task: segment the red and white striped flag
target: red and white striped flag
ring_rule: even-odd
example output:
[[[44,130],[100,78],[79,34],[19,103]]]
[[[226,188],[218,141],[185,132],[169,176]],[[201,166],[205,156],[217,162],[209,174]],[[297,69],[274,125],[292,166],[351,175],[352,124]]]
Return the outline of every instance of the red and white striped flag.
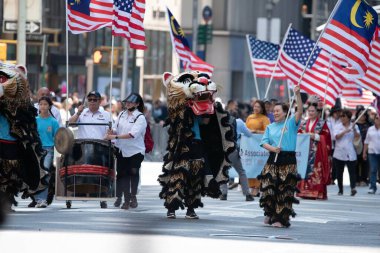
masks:
[[[169,21],[169,25],[171,33],[172,43],[173,47],[178,55],[181,63],[185,70],[197,70],[206,73],[210,76],[212,75],[214,68],[215,67],[211,65],[201,59],[192,52],[190,48],[187,40],[183,31],[181,27],[170,11],[171,10],[167,9]]]
[[[361,105],[365,107],[372,105],[376,97],[374,96],[373,96],[372,92],[368,90],[362,89],[362,96],[358,99],[347,99],[343,97],[341,100],[343,107],[349,109],[357,109],[355,108],[359,105]]]
[[[357,71],[360,77],[364,76],[368,66],[368,62],[370,51],[370,43],[371,41],[378,22],[378,15],[374,9],[363,1],[359,0],[342,0],[338,2],[337,9],[329,24],[328,23],[326,28],[320,39],[318,46],[337,56],[342,58],[347,61],[349,65],[348,68]]]
[[[356,83],[362,87],[371,91],[375,94],[379,96],[380,96],[380,38],[378,37],[372,41],[371,49],[371,53],[369,59],[369,63],[367,71],[364,77],[360,79],[356,80]]]
[[[308,93],[317,95],[323,99],[326,97],[326,103],[332,106],[335,104],[337,98],[342,94],[342,90],[346,89],[344,84],[349,82],[341,74],[341,67],[338,62],[338,59],[327,52],[317,47],[312,56],[301,82],[301,89]],[[279,65],[282,70],[291,81],[296,84],[298,83],[302,72],[306,65],[307,60],[315,44],[315,42],[305,37],[295,30],[296,29],[291,28],[285,42],[279,61]],[[360,96],[360,90],[354,89],[350,91],[351,96]],[[330,72],[330,74],[328,69],[330,64],[330,58],[332,57]],[[326,86],[327,77],[329,74],[328,85]]]
[[[112,25],[113,13],[113,0],[83,0],[79,1],[73,0],[67,0],[67,10],[68,14],[67,21],[69,29],[73,34],[76,34],[93,31],[98,29]]]
[[[141,49],[143,50],[147,48],[145,45],[145,33],[143,24],[144,20],[145,10],[145,0],[114,0],[114,16],[112,24],[112,34],[116,36],[121,36],[125,38],[129,41],[131,48],[136,49]]]
[[[280,46],[269,42],[263,41],[256,39],[251,35],[247,34],[246,36],[247,40],[248,48],[249,49],[252,68],[256,76],[262,78],[269,78],[273,75],[273,79],[286,79],[286,75],[282,71],[278,65],[277,65],[276,69],[273,74],[273,70],[276,65],[277,60],[279,56],[279,52]]]

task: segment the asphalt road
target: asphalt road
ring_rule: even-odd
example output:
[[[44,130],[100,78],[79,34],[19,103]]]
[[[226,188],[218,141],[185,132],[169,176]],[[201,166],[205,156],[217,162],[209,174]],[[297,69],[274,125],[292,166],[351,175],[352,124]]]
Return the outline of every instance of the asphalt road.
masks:
[[[258,204],[258,197],[252,202],[246,202],[241,192],[236,190],[229,191],[227,202],[216,199],[204,198],[205,207],[197,210],[200,220],[185,220],[185,211],[177,211],[177,220],[166,219],[166,210],[163,206],[163,201],[158,198],[160,187],[154,183],[159,167],[143,171],[141,191],[138,196],[139,205],[137,209],[123,210],[113,207],[110,201],[108,209],[101,209],[97,201],[73,202],[72,209],[66,209],[65,201],[56,201],[46,209],[26,208],[29,201],[20,200],[16,212],[9,215],[7,221],[0,231],[0,253],[17,252],[142,252],[228,252],[258,251],[273,252],[361,252],[380,252],[380,194],[372,195],[367,194],[367,187],[358,187],[358,193],[355,197],[348,196],[349,190],[345,185],[345,195],[337,196],[337,186],[329,186],[329,199],[325,201],[302,200],[295,208],[297,215],[292,221],[292,226],[286,230],[263,225],[263,213]]]

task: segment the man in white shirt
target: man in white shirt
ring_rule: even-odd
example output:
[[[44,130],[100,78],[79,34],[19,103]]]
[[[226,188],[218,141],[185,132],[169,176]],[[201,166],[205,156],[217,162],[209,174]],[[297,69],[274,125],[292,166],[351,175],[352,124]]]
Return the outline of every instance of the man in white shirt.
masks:
[[[107,123],[111,122],[111,117],[110,113],[104,110],[100,110],[100,103],[101,95],[96,91],[91,91],[87,96],[88,108],[84,108],[84,105],[80,105],[76,114],[75,114],[69,119],[69,123]],[[109,126],[103,125],[79,125],[78,130],[77,139],[98,139],[103,140],[106,135]],[[105,200],[100,202],[101,208],[107,208],[107,204]]]
[[[63,125],[60,112],[58,108],[57,107],[53,105],[51,108],[51,112],[53,117],[58,121],[60,127],[64,126]],[[37,92],[37,100],[39,100],[42,97],[47,97],[51,98],[49,89],[46,87],[41,87]],[[39,109],[39,105],[38,101],[33,105],[38,111]]]
[[[377,173],[380,173],[380,120],[380,116],[376,114],[374,121],[374,126],[369,127],[364,144],[363,155],[363,159],[366,160],[367,158],[367,152],[368,150],[368,155],[370,170],[370,188],[368,192],[370,194],[375,194],[377,190],[376,183],[377,177]]]

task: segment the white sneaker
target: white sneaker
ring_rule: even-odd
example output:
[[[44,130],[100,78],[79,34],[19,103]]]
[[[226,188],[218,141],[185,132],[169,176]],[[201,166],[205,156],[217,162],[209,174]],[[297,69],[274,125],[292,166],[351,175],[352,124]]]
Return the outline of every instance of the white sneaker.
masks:
[[[377,192],[375,190],[371,189],[368,191],[368,194],[375,194]]]
[[[46,208],[48,206],[46,201],[45,200],[42,200],[38,201],[38,202],[36,206],[36,208]]]

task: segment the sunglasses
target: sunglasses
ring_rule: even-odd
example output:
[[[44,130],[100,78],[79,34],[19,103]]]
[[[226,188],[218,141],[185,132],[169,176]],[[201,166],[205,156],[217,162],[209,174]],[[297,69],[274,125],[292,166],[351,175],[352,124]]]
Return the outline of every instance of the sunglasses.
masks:
[[[97,99],[91,99],[91,98],[87,100],[90,102],[97,102],[99,100]]]
[[[309,107],[310,106],[318,107],[318,103],[308,103]]]
[[[346,115],[340,115],[341,119],[342,118],[346,117]]]

